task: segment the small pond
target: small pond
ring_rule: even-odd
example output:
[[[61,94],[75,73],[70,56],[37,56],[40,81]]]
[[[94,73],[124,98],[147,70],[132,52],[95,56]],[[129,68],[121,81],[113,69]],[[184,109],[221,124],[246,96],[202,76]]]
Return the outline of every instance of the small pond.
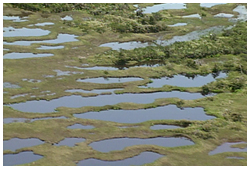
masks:
[[[213,16],[215,17],[219,17],[226,18],[230,18],[234,16],[233,14],[219,13]]]
[[[35,154],[31,151],[24,151],[26,152],[21,152],[17,154],[4,154],[3,157],[3,166],[11,166],[24,164],[34,162],[32,161],[36,161],[42,158],[43,158],[43,156]]]
[[[14,99],[20,97],[24,97],[29,94],[20,94],[18,95],[12,96],[9,98]]]
[[[166,129],[171,129],[182,128],[180,126],[170,125],[162,125],[158,124],[160,125],[154,125],[149,128],[153,130]]]
[[[82,93],[95,93],[99,94],[109,92],[114,93],[115,90],[119,90],[123,88],[118,88],[116,89],[96,89],[92,90],[88,91],[90,90],[77,89],[73,89],[65,90],[65,92],[69,92],[73,93],[77,92]]]
[[[228,152],[247,152],[247,147],[243,148],[232,148],[231,146],[233,145],[247,143],[245,142],[238,142],[232,143],[226,142],[228,143],[225,143],[219,146],[214,150],[209,152],[209,155],[214,155],[219,153]]]
[[[198,14],[190,14],[192,15],[181,16],[184,18],[197,18],[201,19],[201,16]]]
[[[83,138],[65,138],[65,139],[56,144],[56,143],[52,145],[59,146],[67,146],[71,147],[75,146],[76,143],[84,142],[86,140]]]
[[[243,157],[235,157],[231,156],[233,157],[227,157],[227,159],[246,159]]]
[[[143,139],[139,138],[116,138],[98,141],[90,144],[88,145],[90,146],[95,150],[102,152],[107,152],[117,150],[122,150],[126,147],[132,146],[135,145],[154,145],[166,147],[176,147],[181,146],[194,145],[194,142],[184,137],[158,137],[154,138],[147,138]]]
[[[76,124],[66,127],[69,129],[91,129],[96,128],[94,126],[90,125],[89,125]]]
[[[168,105],[166,106],[147,109],[127,110],[108,110],[97,112],[88,112],[80,114],[74,114],[74,117],[86,119],[91,119],[109,121],[120,123],[137,123],[144,122],[150,120],[161,120],[165,119],[170,120],[206,120],[215,118],[214,116],[210,116],[205,114],[204,109],[199,107],[193,108],[186,108],[180,109],[179,107],[178,109],[176,105]]]
[[[247,21],[247,10],[245,6],[241,5],[238,6],[234,9],[233,10],[234,12],[238,12],[240,14],[236,17],[238,18],[233,18],[229,20],[233,22],[242,21]]]
[[[72,17],[67,15],[68,16],[66,16],[62,18],[60,19],[63,20],[69,21],[74,19]]]
[[[11,27],[4,27],[3,29],[4,33],[3,31],[3,37],[16,37],[20,36],[24,37],[31,36],[42,36],[47,35],[51,32],[49,30],[45,30],[37,28],[36,29],[22,28],[19,29]]]
[[[143,152],[138,155],[130,158],[122,159],[124,160],[110,161],[106,161],[95,159],[92,158],[83,160],[77,163],[78,166],[138,166],[143,165],[149,163],[151,163],[160,158],[164,156],[157,153],[151,152]]]
[[[42,22],[44,23],[40,23],[28,25],[29,26],[41,26],[54,25],[54,23],[50,22]]]
[[[172,9],[184,9],[186,8],[186,4],[182,3],[167,3],[163,4],[159,4],[152,6],[148,6],[150,7],[143,8],[143,13],[155,13],[161,10]]]
[[[110,78],[98,77],[100,78],[96,78],[82,79],[78,79],[77,82],[82,82],[97,83],[106,83],[104,84],[113,83],[122,83],[134,81],[144,80],[141,78],[133,77],[117,78]]]
[[[43,100],[36,101],[38,100],[36,100],[19,103],[11,104],[5,106],[9,106],[20,111],[27,112],[37,112],[41,113],[54,112],[57,107],[62,107],[60,106],[68,107],[72,107],[74,108],[86,106],[96,106],[113,105],[119,103],[126,102],[141,103],[143,104],[150,103],[154,102],[155,99],[162,98],[167,98],[176,97],[181,99],[190,100],[197,99],[205,97],[199,93],[191,93],[185,92],[173,91],[171,92],[165,92],[145,93],[141,93],[135,94],[129,93],[113,95],[99,95],[95,97],[84,97],[76,95],[66,96],[61,97],[57,99],[53,99],[49,101]]]
[[[161,40],[161,38],[157,38],[159,39],[155,42],[159,45],[166,46],[167,46],[172,44],[176,42],[190,41],[193,40],[198,39],[202,36],[206,35],[209,33],[217,33],[221,32],[224,28],[223,26],[215,26],[202,30],[198,30],[188,33],[184,35],[179,36],[175,36],[171,39],[167,40]],[[129,50],[141,47],[154,46],[156,45],[153,43],[146,42],[144,43],[142,42],[132,41],[130,42],[125,42],[121,43],[117,42],[113,42],[107,43],[100,45],[100,47],[103,46],[112,48],[112,50],[119,50],[120,48],[122,49]]]
[[[68,76],[72,74],[84,74],[84,72],[78,72],[66,71],[56,70],[52,70],[57,73],[57,76],[66,76],[64,75]]]
[[[167,25],[171,27],[182,26],[186,26],[188,24],[186,23],[175,23],[177,24],[169,25]]]
[[[38,145],[45,143],[39,139],[35,138],[24,139],[14,138],[13,138],[9,140],[4,140],[3,143],[3,150],[7,150],[16,151],[18,149],[26,147],[30,147]]]
[[[3,88],[22,88],[18,85],[9,83],[10,82],[3,82]]]
[[[122,49],[129,50],[137,48],[140,48],[149,46],[150,44],[149,42],[145,42],[145,43],[138,41],[132,41],[128,42],[112,42],[103,44],[98,47],[109,47],[113,49],[111,50],[118,50]]]
[[[210,8],[216,5],[227,4],[225,3],[200,3],[200,6],[203,7]]]
[[[148,83],[147,86],[140,86],[140,88],[146,88],[151,87],[156,88],[161,87],[165,85],[177,86],[182,87],[200,87],[211,82],[215,81],[216,79],[223,78],[227,77],[227,74],[222,72],[221,71],[215,79],[212,73],[205,76],[198,75],[193,78],[187,77],[183,75],[174,75],[173,78],[163,77],[159,79],[150,79],[154,82],[150,83]]]
[[[8,53],[4,55],[3,58],[4,59],[17,59],[30,58],[45,57],[54,56],[54,54],[46,53],[41,54],[27,53]]]
[[[40,47],[36,49],[44,50],[57,49],[62,49],[65,47],[63,46],[45,46],[43,45]]]
[[[7,42],[3,42],[3,45],[14,45],[29,46],[33,43],[51,43],[55,44],[69,42],[79,41],[75,38],[79,36],[77,36],[69,34],[58,34],[57,39],[46,40],[36,41],[23,41]]]
[[[207,35],[209,33],[217,33],[221,32],[224,28],[223,26],[213,26],[215,27],[206,28],[208,29],[198,30],[194,31],[181,36],[174,36],[172,39],[168,40],[162,40],[158,39],[157,42],[157,44],[164,46],[167,46],[172,44],[176,42],[190,41],[193,40],[198,39],[202,36]]]
[[[3,121],[4,124],[12,123],[17,122],[33,122],[38,120],[42,120],[55,119],[66,119],[66,118],[65,116],[61,116],[59,117],[51,117],[37,118],[32,119],[22,118],[4,118]]]
[[[22,22],[27,21],[29,20],[25,20],[29,17],[24,17],[20,18],[19,16],[3,16],[3,20],[12,20],[14,22]]]

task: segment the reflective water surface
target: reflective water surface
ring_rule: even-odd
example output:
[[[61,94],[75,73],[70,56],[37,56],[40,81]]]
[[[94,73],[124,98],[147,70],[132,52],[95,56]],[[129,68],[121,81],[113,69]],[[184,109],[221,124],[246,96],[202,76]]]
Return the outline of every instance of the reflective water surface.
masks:
[[[70,126],[69,126],[66,128],[73,129],[89,129],[96,128],[94,126],[90,125],[89,125],[75,124]]]
[[[238,142],[232,143],[226,142],[228,143],[225,143],[219,146],[214,150],[209,152],[209,155],[212,155],[225,152],[247,152],[247,147],[245,148],[232,148],[231,146],[233,145],[247,143],[245,142]]]
[[[6,166],[11,166],[23,164],[27,163],[31,163],[32,162],[40,159],[44,157],[43,156],[36,154],[35,154],[31,151],[24,151],[26,152],[21,152],[17,154],[4,154],[3,157],[3,165]]]
[[[38,28],[31,29],[27,28],[20,28],[16,29],[18,28],[8,27],[4,27],[3,29],[4,33],[3,31],[3,37],[10,37],[25,36],[25,37],[30,36],[42,36],[47,35],[51,32],[49,30],[45,30]]]
[[[136,166],[143,165],[147,163],[151,163],[160,158],[164,156],[157,153],[151,152],[143,152],[138,155],[133,157],[124,159],[125,160],[111,161],[105,161],[91,158],[89,159],[83,160],[77,163],[78,166]]]
[[[79,40],[75,38],[79,36],[77,36],[69,34],[58,34],[57,39],[46,40],[36,41],[21,41],[9,42],[5,42],[4,40],[3,44],[6,45],[16,45],[29,46],[33,43],[51,43],[55,44],[59,43],[72,42],[77,41]]]
[[[126,110],[108,110],[97,112],[88,112],[80,114],[74,114],[74,117],[86,119],[93,119],[98,120],[111,121],[121,123],[138,123],[150,120],[164,120],[162,119],[181,120],[185,119],[188,120],[206,120],[215,118],[214,116],[210,116],[205,114],[204,109],[199,107],[193,108],[186,108],[180,109],[175,105],[169,105],[167,106],[159,107],[148,109]]]
[[[149,128],[153,130],[166,129],[171,129],[182,128],[180,126],[170,125],[154,125]]]
[[[143,93],[133,94],[129,93],[113,95],[100,95],[93,97],[84,97],[76,95],[66,96],[61,97],[57,99],[53,99],[49,101],[43,100],[36,101],[38,100],[36,100],[19,103],[11,104],[6,106],[9,106],[20,111],[27,112],[37,112],[41,113],[54,112],[57,107],[62,107],[60,106],[68,107],[72,107],[77,108],[75,107],[92,106],[96,106],[113,105],[119,103],[126,102],[141,103],[143,104],[148,103],[152,103],[155,99],[160,98],[167,98],[176,97],[181,99],[190,100],[197,99],[205,97],[199,93],[191,93],[185,92],[174,91],[170,92],[163,92],[147,93]]]
[[[4,55],[3,58],[4,59],[17,59],[30,58],[43,57],[47,57],[52,56],[55,54],[45,53],[41,54],[27,53],[8,53]]]
[[[184,9],[186,8],[186,4],[182,3],[167,3],[163,4],[159,4],[151,6],[144,8],[142,9],[144,10],[143,13],[155,13],[161,10],[172,9]]]
[[[121,150],[125,148],[126,147],[136,145],[154,145],[166,147],[174,147],[181,146],[194,145],[194,142],[184,137],[170,137],[166,138],[162,137],[157,137],[155,138],[148,138],[144,139],[136,138],[118,138],[103,140],[91,143],[91,144],[88,145],[90,146],[95,150],[102,152],[107,152],[117,150]]]
[[[35,138],[24,139],[14,138],[13,138],[9,140],[4,140],[3,143],[3,150],[7,150],[16,151],[18,149],[26,147],[30,147],[38,145],[45,143],[39,139]]]
[[[98,77],[100,78],[96,78],[82,79],[78,79],[77,82],[83,82],[98,83],[121,83],[133,81],[143,80],[142,78],[132,77],[116,78],[110,78]]]
[[[172,78],[164,77],[157,79],[150,79],[154,82],[150,83],[149,83],[145,86],[140,86],[140,88],[146,88],[151,87],[156,88],[161,87],[165,85],[169,85],[183,87],[200,87],[211,82],[215,81],[216,79],[223,78],[227,77],[227,74],[222,72],[218,73],[214,79],[214,74],[209,74],[205,76],[198,75],[193,78],[182,75],[174,75]]]

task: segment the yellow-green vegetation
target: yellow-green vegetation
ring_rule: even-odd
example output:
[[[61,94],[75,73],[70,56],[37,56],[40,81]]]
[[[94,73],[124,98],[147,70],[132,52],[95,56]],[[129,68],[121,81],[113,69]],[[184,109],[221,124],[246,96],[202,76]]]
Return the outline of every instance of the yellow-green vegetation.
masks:
[[[238,15],[232,10],[240,4],[229,4],[217,5],[210,8],[204,8],[195,3],[187,4],[187,9],[171,10],[163,10],[153,14],[134,13],[135,7],[131,4],[26,4],[4,4],[3,12],[4,16],[20,15],[30,17],[24,22],[15,22],[5,19],[2,26],[7,27],[21,28],[31,24],[53,21],[54,25],[28,27],[45,29],[51,31],[49,35],[38,37],[4,37],[3,40],[7,42],[22,41],[41,41],[41,43],[33,43],[29,46],[9,45],[3,45],[10,51],[4,51],[4,54],[13,52],[30,53],[53,53],[53,57],[17,59],[3,59],[3,82],[7,82],[21,86],[21,88],[4,88],[3,101],[3,118],[28,118],[26,122],[3,124],[3,140],[14,138],[38,138],[44,141],[44,144],[32,147],[26,147],[13,152],[5,149],[4,154],[15,153],[31,150],[35,153],[44,156],[39,160],[25,165],[75,165],[79,161],[90,158],[105,160],[120,160],[138,155],[142,152],[151,151],[165,156],[148,165],[185,165],[189,166],[212,165],[238,166],[247,164],[247,152],[227,152],[209,156],[208,153],[225,142],[247,141],[247,22],[237,23],[235,27],[218,34],[207,35],[197,40],[182,42],[177,42],[168,46],[155,45],[131,50],[124,50],[114,51],[107,47],[99,47],[102,43],[113,42],[127,42],[131,41],[154,42],[158,39],[169,39],[175,36],[183,35],[195,30],[200,30],[215,26],[226,26],[234,25],[225,18],[214,18],[213,15],[223,12]],[[217,95],[194,100],[182,100],[178,98],[160,98],[149,104],[122,103],[97,107],[87,106],[78,108],[58,107],[55,112],[43,113],[22,112],[11,108],[8,104],[37,100],[50,100],[71,95],[80,95],[84,97],[96,97],[97,93],[64,92],[69,89],[81,89],[85,90],[102,89],[117,89],[114,94],[133,93],[148,93],[170,91],[196,92],[204,94],[217,93]],[[173,104],[180,108],[189,107],[203,107],[206,114],[215,116],[216,118],[204,121],[192,120],[153,120],[132,124],[125,124],[107,121],[75,118],[73,115],[92,111],[113,110],[121,109],[126,110],[149,109]],[[93,142],[106,139],[126,137],[133,138],[172,137],[181,137],[190,138],[195,144],[191,146],[171,147],[163,147],[152,145],[141,145],[127,147],[123,150],[101,153],[91,148],[89,144]],[[140,88],[139,86],[152,82],[150,78],[158,78],[180,74],[184,74],[191,77],[198,74],[205,75],[211,73],[215,74],[221,71],[226,71],[228,76],[200,87],[182,87],[166,85],[158,88]],[[77,79],[95,78],[97,77],[140,77],[144,80],[123,83],[101,84],[76,82]],[[55,44],[42,43],[42,40],[56,39],[59,33],[76,35],[78,41]],[[70,137],[86,138],[86,140],[73,147],[63,146],[56,147],[52,144]],[[73,68],[68,66],[82,67],[84,63],[93,66],[131,67],[124,70],[90,70]],[[165,124],[181,126],[182,128],[162,130],[151,130],[150,127],[157,124]],[[68,129],[67,127],[76,123],[84,125],[92,125],[96,128],[86,130],[82,129]],[[50,49],[42,50],[36,49],[43,45],[52,46],[63,45],[64,49]],[[64,115],[67,119],[49,119],[30,122],[29,119],[48,117],[59,117]],[[187,15],[199,13],[203,19],[193,18],[182,18],[181,16]],[[151,64],[159,63],[159,67],[135,67],[135,65]],[[177,27],[171,27],[167,26],[184,21],[187,26]],[[58,76],[55,70],[68,71],[68,75]],[[67,15],[71,16],[74,20],[68,21],[60,20]],[[32,79],[41,80],[41,82],[29,82],[22,79]],[[244,159],[226,159],[230,156],[244,157]],[[28,94],[22,97],[11,99],[11,97],[20,94]],[[246,144],[238,144],[233,147],[245,148]],[[140,7],[151,6],[155,4],[139,4]],[[130,126],[127,128],[118,128],[122,126]],[[104,95],[112,94],[104,91]]]

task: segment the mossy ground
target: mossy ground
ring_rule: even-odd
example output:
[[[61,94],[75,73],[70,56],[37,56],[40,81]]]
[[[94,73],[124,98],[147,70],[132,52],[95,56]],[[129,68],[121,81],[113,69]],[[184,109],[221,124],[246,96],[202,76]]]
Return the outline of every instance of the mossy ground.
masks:
[[[212,15],[222,12],[236,14],[232,11],[238,4],[228,4],[215,6],[211,8],[202,8],[197,4],[187,4],[187,9],[179,10],[170,10],[160,11],[166,24],[172,24],[180,22],[187,22],[187,26],[170,28],[165,32],[141,34],[137,33],[118,33],[108,29],[102,33],[91,31],[85,33],[76,27],[67,26],[60,18],[66,15],[71,15],[75,21],[85,17],[95,17],[84,11],[68,11],[60,13],[44,14],[40,12],[30,12],[4,4],[3,15],[10,15],[29,14],[29,21],[21,22],[4,21],[4,27],[11,26],[17,28],[21,28],[31,24],[46,22],[52,22],[56,25],[35,27],[52,31],[49,35],[38,37],[4,37],[4,41],[11,42],[19,40],[40,40],[55,39],[59,33],[65,33],[77,35],[79,41],[60,44],[64,46],[64,49],[44,50],[35,49],[44,43],[34,44],[30,46],[4,45],[10,51],[4,51],[4,54],[14,52],[49,53],[54,53],[52,57],[22,59],[3,59],[3,81],[19,85],[23,88],[14,89],[10,88],[4,88],[3,101],[3,118],[25,118],[30,119],[35,118],[64,116],[68,119],[58,119],[40,120],[32,122],[3,124],[3,140],[14,138],[39,138],[47,143],[41,145],[19,149],[15,152],[32,150],[37,154],[44,155],[43,159],[25,165],[75,165],[78,161],[89,158],[94,158],[104,160],[119,160],[134,156],[146,151],[152,151],[166,156],[146,165],[221,165],[238,166],[247,164],[247,153],[232,152],[222,153],[210,156],[207,154],[213,149],[225,142],[247,141],[247,98],[246,79],[242,88],[233,92],[226,88],[220,89],[215,86],[219,84],[215,82],[208,85],[215,92],[220,92],[216,96],[194,100],[182,100],[177,98],[159,99],[147,104],[123,103],[99,107],[91,107],[71,108],[63,107],[57,108],[57,112],[43,113],[20,112],[7,106],[12,103],[24,102],[30,100],[49,100],[58,98],[63,96],[77,94],[85,97],[98,95],[93,93],[69,93],[64,91],[68,89],[103,89],[123,88],[125,89],[114,92],[118,94],[127,93],[138,93],[176,90],[190,92],[203,92],[201,87],[186,88],[166,85],[160,88],[138,88],[138,86],[147,84],[152,77],[160,77],[183,73],[196,74],[207,74],[213,72],[215,63],[219,63],[223,71],[226,63],[234,63],[245,64],[240,55],[227,54],[198,59],[202,64],[196,69],[188,66],[184,63],[170,62],[166,60],[165,65],[157,67],[132,67],[126,70],[109,71],[97,70],[83,70],[71,68],[64,66],[79,66],[83,64],[98,65],[112,65],[112,59],[103,57],[99,59],[95,56],[111,49],[97,46],[101,44],[114,41],[121,42],[138,40],[143,41],[153,41],[160,37],[168,39],[176,35],[182,35],[192,31],[219,25],[232,25],[227,19],[215,18]],[[216,116],[217,118],[205,121],[173,120],[154,120],[133,124],[126,124],[96,120],[81,119],[75,118],[72,114],[113,109],[137,109],[152,108],[176,103],[180,107],[203,107],[207,114]],[[173,136],[184,136],[193,140],[196,145],[170,148],[148,145],[132,146],[119,151],[114,151],[107,153],[103,153],[93,150],[88,144],[100,140],[121,137],[135,137],[139,138],[160,137],[170,137]],[[92,77],[142,77],[143,81],[111,84],[97,84],[76,82],[76,79]],[[80,143],[73,147],[62,146],[58,147],[51,145],[62,140],[67,137],[79,137],[86,138],[85,142]],[[156,124],[170,124],[182,126],[185,128],[163,130],[151,130],[150,127]],[[230,70],[227,78],[222,80],[224,84],[229,84],[234,78],[247,77],[242,72]],[[86,130],[82,129],[67,129],[67,127],[76,123],[95,126],[95,128]],[[72,74],[68,76],[56,76],[56,69],[64,71],[74,71],[85,74]],[[197,13],[197,8],[199,14],[205,16],[202,20],[195,18],[182,19],[181,16]],[[40,84],[24,81],[23,78],[41,80]],[[27,94],[26,96],[13,99],[9,98],[18,94]],[[244,157],[246,159],[227,159],[228,156]],[[47,95],[40,92],[47,90],[56,95]],[[89,28],[93,27],[97,23],[89,22]],[[119,126],[139,126],[128,128],[119,128]],[[143,7],[154,4],[139,4]],[[6,150],[3,154],[15,153]],[[102,17],[96,17],[98,23]],[[45,77],[45,75],[54,75],[54,77]],[[239,148],[246,145],[234,145]]]

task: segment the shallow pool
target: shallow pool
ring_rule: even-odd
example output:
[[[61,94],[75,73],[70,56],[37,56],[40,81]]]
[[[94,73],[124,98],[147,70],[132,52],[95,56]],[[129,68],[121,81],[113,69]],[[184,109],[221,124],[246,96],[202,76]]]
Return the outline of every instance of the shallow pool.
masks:
[[[8,53],[4,55],[3,58],[4,59],[17,59],[30,58],[45,57],[55,56],[53,55],[55,54],[45,53],[41,54],[27,53]]]
[[[43,156],[36,154],[35,154],[31,151],[24,151],[26,152],[21,152],[17,154],[4,154],[3,157],[3,166],[11,166],[24,164],[33,162],[34,161],[38,160],[42,158],[43,158]]]
[[[174,9],[184,9],[186,8],[186,4],[182,3],[165,3],[163,4],[159,4],[151,6],[144,8],[143,9],[143,13],[155,13],[161,10]]]
[[[7,150],[16,151],[18,149],[26,147],[30,147],[38,145],[45,143],[39,139],[35,138],[21,139],[17,138],[13,138],[9,140],[4,140],[3,143],[3,150]]]
[[[83,97],[78,95],[64,96],[57,99],[53,99],[49,101],[43,100],[36,101],[38,100],[36,100],[19,103],[12,104],[6,105],[23,112],[37,112],[41,113],[54,112],[57,107],[72,107],[74,108],[86,106],[96,106],[113,105],[119,103],[126,102],[139,103],[143,104],[150,103],[154,102],[155,99],[162,98],[167,98],[176,97],[181,99],[190,100],[206,97],[199,93],[191,93],[185,92],[173,91],[171,92],[164,92],[146,93],[142,93],[134,94],[130,93],[111,95],[100,95],[93,97]]]
[[[226,78],[227,76],[227,74],[222,72],[220,72],[217,77],[214,78],[213,74],[209,74],[205,76],[198,75],[193,78],[187,77],[183,75],[174,75],[172,78],[164,77],[157,79],[150,79],[154,82],[150,83],[149,83],[145,86],[140,86],[140,88],[146,88],[151,87],[156,88],[161,87],[165,85],[177,86],[182,87],[200,87],[216,80],[217,79],[222,78]]]
[[[147,121],[152,120],[202,120],[206,120],[216,118],[213,116],[206,115],[204,109],[199,107],[193,108],[185,108],[181,109],[179,108],[175,105],[168,105],[166,106],[147,109],[127,110],[108,110],[97,112],[88,112],[80,114],[74,114],[74,117],[86,119],[102,120],[106,121],[110,121],[120,123],[138,123]]]
[[[147,163],[151,163],[160,158],[164,156],[157,153],[151,152],[143,152],[138,155],[130,158],[122,159],[124,160],[110,161],[106,161],[97,159],[93,159],[93,158],[83,160],[78,162],[77,165],[80,166],[138,166],[143,165]]]
[[[77,79],[77,82],[82,82],[97,83],[106,83],[104,84],[111,83],[123,83],[127,82],[136,81],[143,80],[142,78],[132,77],[117,78],[113,78],[107,77],[108,78],[102,77],[98,77],[100,78],[96,78],[82,79]]]
[[[166,147],[176,147],[181,146],[194,145],[194,142],[184,137],[157,137],[153,138],[147,138],[143,139],[139,138],[116,138],[98,141],[90,144],[88,145],[90,146],[95,150],[102,152],[106,152],[118,150],[122,150],[126,147],[132,146],[135,145],[154,145]]]
[[[24,37],[33,36],[42,36],[47,35],[51,32],[49,30],[45,30],[38,28],[31,29],[27,28],[18,28],[8,27],[4,27],[3,29],[4,33],[3,31],[3,37],[16,37],[20,36]]]

